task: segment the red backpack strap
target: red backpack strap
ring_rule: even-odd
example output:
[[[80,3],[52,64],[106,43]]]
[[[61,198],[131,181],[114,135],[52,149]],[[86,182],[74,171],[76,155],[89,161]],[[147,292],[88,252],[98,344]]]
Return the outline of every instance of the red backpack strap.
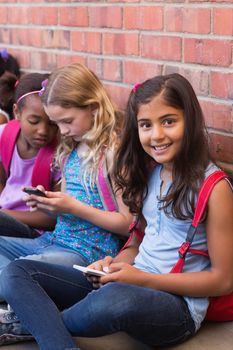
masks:
[[[228,176],[222,171],[218,170],[207,177],[203,183],[198,195],[194,216],[192,223],[189,229],[186,237],[186,241],[181,245],[178,251],[179,255],[179,258],[177,262],[173,267],[170,272],[173,273],[177,273],[182,272],[185,260],[186,255],[188,251],[201,255],[208,256],[208,253],[204,251],[194,249],[190,249],[193,240],[199,223],[201,219],[207,203],[211,192],[214,187],[216,183]]]
[[[7,123],[3,131],[0,144],[1,160],[7,177],[9,176],[9,172],[12,156],[16,142],[18,135],[20,131],[20,122],[17,120],[12,120]]]
[[[42,185],[46,190],[50,190],[51,188],[51,169],[55,151],[57,146],[57,139],[54,139],[51,143],[46,146],[41,148],[38,153],[36,159],[33,169],[32,176],[32,186],[35,187],[39,185]]]
[[[113,192],[112,187],[107,169],[106,161],[104,155],[101,160],[98,168],[97,181],[97,186],[99,194],[105,210],[110,211],[117,211],[118,209],[118,205],[116,201],[115,196]]]

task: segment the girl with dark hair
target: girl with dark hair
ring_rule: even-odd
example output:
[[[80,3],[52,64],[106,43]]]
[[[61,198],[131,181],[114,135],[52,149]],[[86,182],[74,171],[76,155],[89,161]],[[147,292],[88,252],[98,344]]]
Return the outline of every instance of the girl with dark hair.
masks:
[[[217,170],[217,166],[211,161],[209,154],[207,136],[200,106],[192,87],[186,79],[176,73],[165,76],[159,76],[136,85],[130,95],[127,108],[121,144],[116,157],[115,180],[123,195],[124,202],[129,206],[131,212],[140,217],[141,226],[146,232],[138,250],[139,242],[135,235],[127,247],[115,258],[107,257],[90,265],[91,268],[108,272],[104,277],[85,277],[82,273],[74,269],[32,261],[14,261],[2,272],[1,283],[3,294],[15,311],[14,322],[2,325],[1,330],[2,338],[6,337],[7,332],[13,337],[26,339],[28,331],[35,337],[42,350],[73,348],[74,344],[66,329],[73,335],[95,337],[122,331],[151,346],[167,346],[181,342],[189,338],[199,329],[208,309],[209,301],[208,297],[229,294],[233,289],[232,267],[233,263],[233,196],[228,181],[222,180],[214,187],[207,204],[207,209],[192,243],[192,248],[204,251],[208,249],[210,257],[189,253],[182,273],[170,273],[178,258],[178,250],[186,235],[192,221],[198,192],[204,179]]]
[[[42,82],[48,78],[48,74],[30,73],[24,75],[19,81],[15,89],[15,102],[13,106],[14,112],[16,119],[0,126],[0,235],[29,238],[40,236],[41,230],[45,229],[52,230],[55,224],[55,219],[45,213],[39,212],[35,213],[31,212],[23,199],[24,195],[22,191],[22,186],[31,186],[35,173],[40,184],[44,175],[43,173],[48,168],[48,177],[49,189],[55,189],[61,175],[55,166],[50,166],[49,159],[45,159],[40,156],[42,151],[47,152],[48,148],[52,150],[52,146],[56,140],[58,133],[58,129],[56,125],[51,123],[45,112],[41,101],[40,92],[42,88]],[[12,85],[15,86],[16,78],[12,79]],[[42,167],[35,166],[38,164],[44,162]]]

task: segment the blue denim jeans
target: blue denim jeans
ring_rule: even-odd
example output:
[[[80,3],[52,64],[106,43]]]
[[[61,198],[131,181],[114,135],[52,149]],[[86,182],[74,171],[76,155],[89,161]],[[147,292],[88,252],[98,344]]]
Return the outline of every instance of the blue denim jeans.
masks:
[[[93,337],[124,331],[133,337],[149,345],[157,346],[174,344],[183,341],[195,333],[195,326],[184,299],[179,296],[151,289],[122,283],[108,283],[95,291],[83,274],[77,270],[67,267],[26,260],[17,260],[6,267],[2,273],[1,286],[4,296],[16,313],[24,326],[36,339],[41,349],[51,350],[58,349],[65,349],[71,346],[72,339],[67,330],[73,335]]]
[[[16,259],[22,259],[26,258],[32,260],[42,261],[61,265],[70,266],[77,264],[85,266],[88,265],[88,261],[82,256],[79,253],[68,247],[63,246],[59,244],[54,240],[53,235],[49,233],[46,233],[35,239],[12,237],[6,237],[4,236],[0,237],[0,271],[12,261]],[[0,283],[0,299],[2,299],[1,285]],[[1,281],[1,275],[0,278]]]

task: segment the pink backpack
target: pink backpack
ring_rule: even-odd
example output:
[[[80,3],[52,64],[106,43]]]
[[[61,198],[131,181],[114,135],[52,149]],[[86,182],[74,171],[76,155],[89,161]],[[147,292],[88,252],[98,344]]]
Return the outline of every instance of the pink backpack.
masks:
[[[193,220],[186,237],[186,241],[182,244],[178,251],[179,255],[179,258],[177,262],[173,267],[170,272],[173,273],[181,273],[183,269],[184,264],[187,253],[192,253],[202,255],[208,257],[208,251],[204,251],[190,248],[197,230],[198,225],[201,219],[210,195],[212,190],[217,183],[221,180],[228,177],[222,170],[218,170],[207,177],[204,182],[199,192],[197,201]],[[233,321],[233,293],[225,296],[214,297],[210,297],[210,303],[207,312],[206,316],[206,320],[213,321]],[[143,240],[143,233],[133,226],[135,226],[134,224],[129,227],[132,233],[128,240],[123,248],[127,246],[132,238],[133,233],[137,235],[139,239]]]
[[[51,166],[54,154],[57,144],[56,138],[53,142],[46,146],[41,148],[38,153],[33,169],[32,178],[32,186],[36,186],[40,184],[43,185],[46,190],[50,190],[50,174]],[[7,177],[9,176],[10,166],[13,152],[20,129],[20,122],[17,120],[12,120],[7,123],[2,134],[0,145],[0,149],[2,161],[3,166]]]

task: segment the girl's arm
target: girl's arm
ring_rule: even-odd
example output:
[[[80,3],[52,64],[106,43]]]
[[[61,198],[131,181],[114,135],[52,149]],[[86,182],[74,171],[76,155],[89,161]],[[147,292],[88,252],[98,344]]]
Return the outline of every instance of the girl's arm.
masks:
[[[96,261],[88,266],[89,267],[93,269],[99,270],[103,270],[107,272],[109,272],[110,265],[113,263],[123,262],[132,265],[136,256],[138,253],[139,248],[141,241],[138,237],[138,236],[133,233],[129,243],[128,243],[126,247],[121,250],[114,258],[110,256],[107,256],[103,259]]]
[[[23,223],[36,229],[47,230],[53,230],[55,226],[56,222],[56,218],[52,217],[45,213],[41,211],[29,212],[31,211],[20,211],[5,209],[1,209],[1,211],[5,213],[19,221]]]
[[[101,278],[101,283],[106,283],[112,281],[118,281],[135,284],[168,292],[180,295],[187,295],[196,297],[215,296],[228,294],[233,291],[233,275],[232,271],[233,261],[233,194],[227,182],[223,180],[216,185],[211,194],[208,203],[207,231],[208,247],[211,263],[211,267],[210,271],[180,273],[154,274],[140,271],[132,266],[124,263],[120,263],[112,264],[110,268],[111,272],[118,271]]]
[[[43,209],[51,211],[53,213],[68,213],[83,219],[92,223],[97,226],[120,235],[128,235],[128,230],[129,226],[132,221],[132,216],[129,212],[127,207],[123,203],[119,204],[119,212],[111,212],[100,209],[94,208],[84,203],[79,201],[72,197],[64,193],[60,192],[56,192],[46,191],[46,197],[40,197],[32,195],[30,197],[30,201],[37,200],[37,209]]]
[[[128,229],[134,217],[130,214],[128,209],[122,201],[120,193],[117,193],[116,198],[119,210],[118,212],[113,212],[107,211],[100,209],[94,208],[84,203],[79,201],[65,193],[65,180],[63,177],[62,182],[62,192],[56,192],[46,191],[46,198],[42,197],[30,196],[29,199],[30,201],[37,200],[37,209],[43,209],[48,210],[54,213],[68,213],[90,222],[97,226],[117,234],[124,236],[128,236]]]
[[[27,225],[36,229],[47,230],[53,230],[55,226],[56,222],[56,216],[51,216],[50,213],[46,213],[45,211],[23,211],[7,209],[1,209],[2,212],[4,212],[10,216],[23,223]],[[60,189],[60,184],[58,183],[54,185],[53,189],[54,188]],[[44,190],[43,186],[37,186],[40,190],[44,191]]]
[[[0,193],[1,193],[5,186],[6,181],[6,177],[4,168],[2,164],[2,162],[0,162]]]

